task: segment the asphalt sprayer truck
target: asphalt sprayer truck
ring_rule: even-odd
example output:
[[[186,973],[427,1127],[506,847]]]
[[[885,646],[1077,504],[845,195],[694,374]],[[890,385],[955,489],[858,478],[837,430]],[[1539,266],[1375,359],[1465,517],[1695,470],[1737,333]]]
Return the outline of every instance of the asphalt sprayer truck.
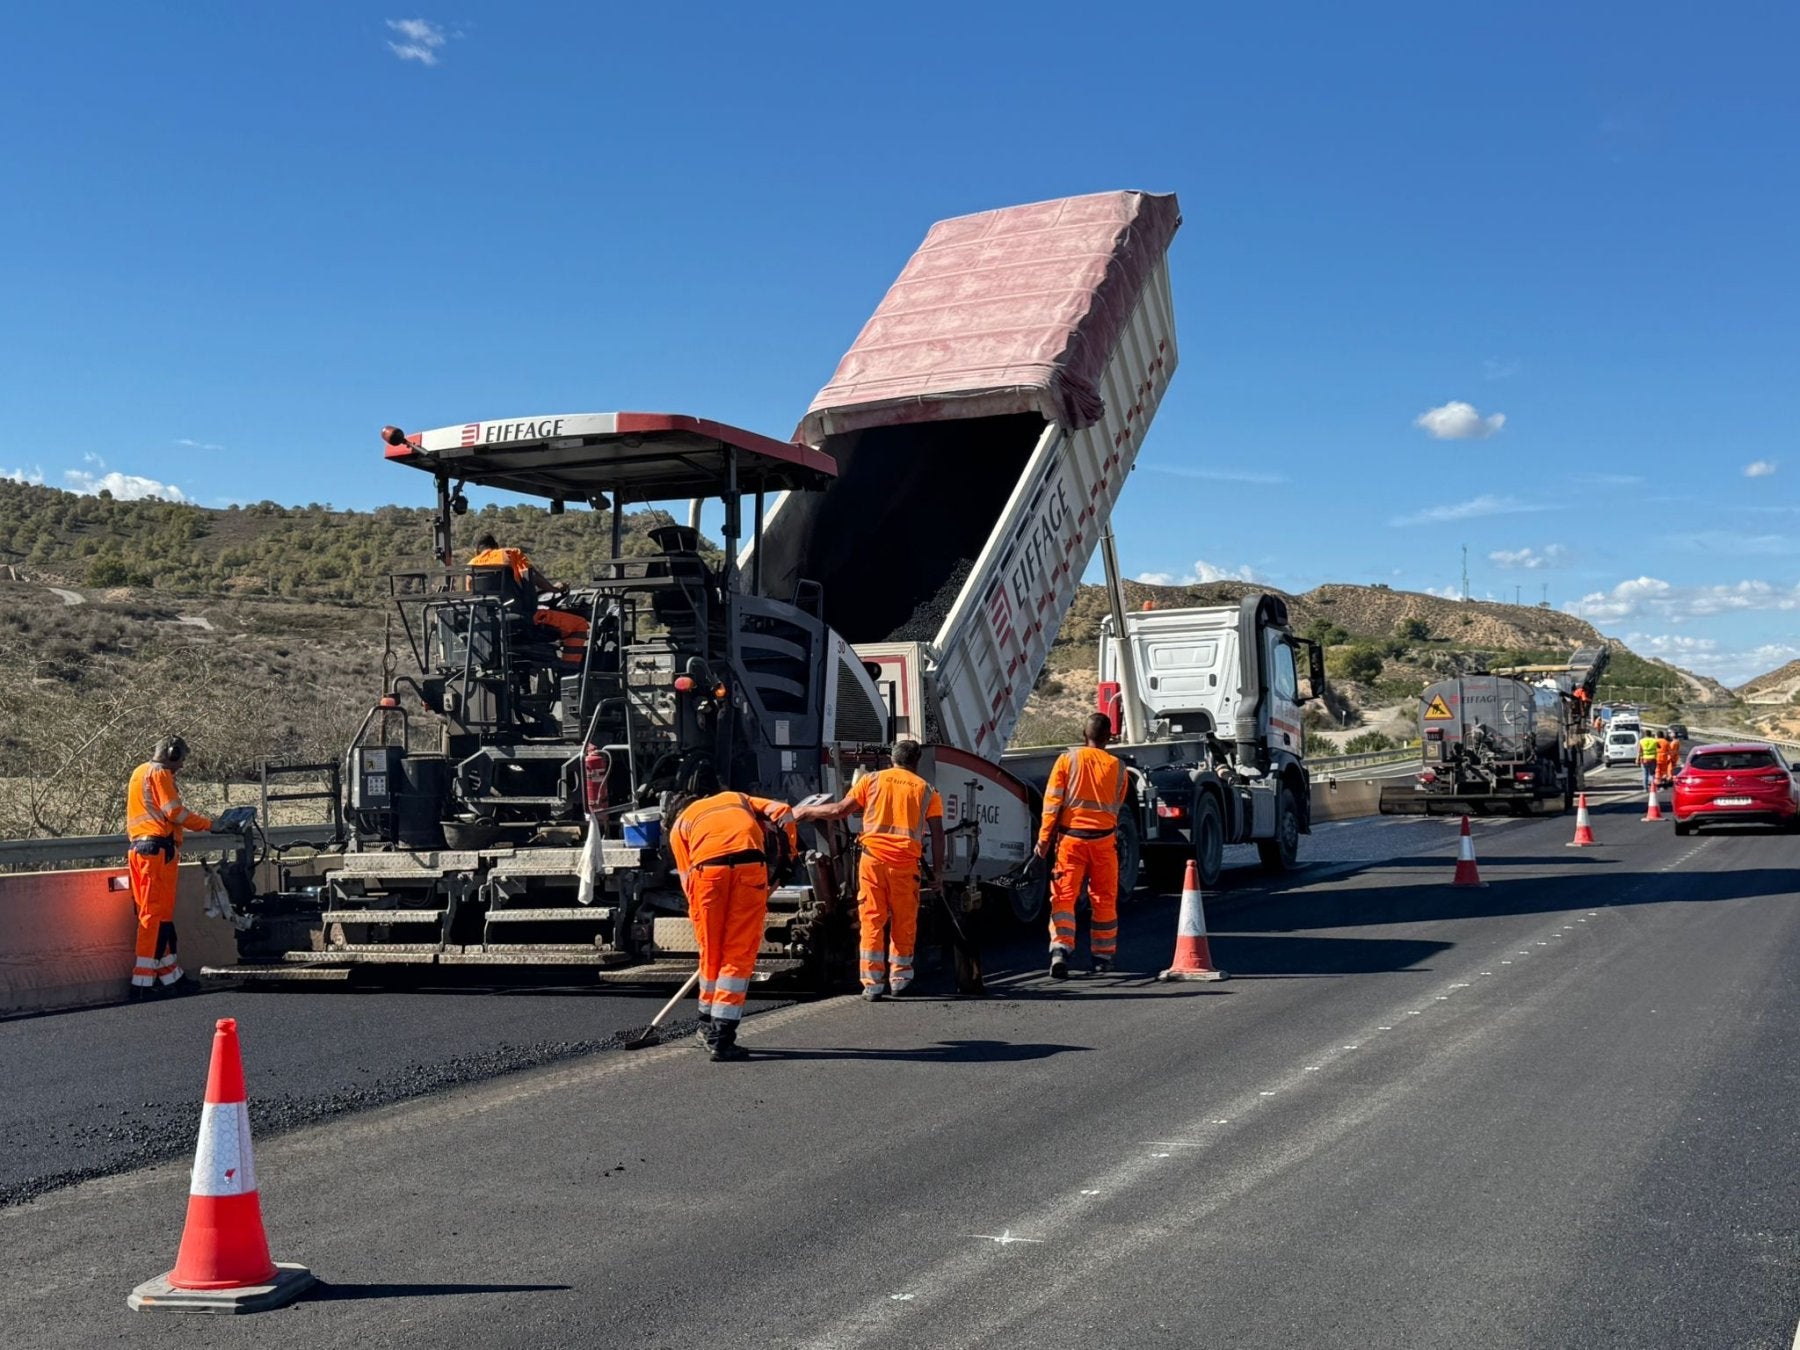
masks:
[[[391,680],[341,761],[340,836],[313,860],[281,866],[277,885],[242,902],[239,966],[210,974],[325,980],[388,967],[596,967],[602,980],[683,979],[692,969],[695,941],[662,828],[705,769],[736,790],[794,801],[843,790],[901,734],[917,738],[946,807],[947,879],[961,907],[1041,916],[1048,878],[1029,865],[1042,789],[1057,752],[1007,747],[1084,572],[1101,551],[1113,610],[1101,657],[1101,707],[1117,718],[1133,787],[1119,828],[1122,891],[1134,887],[1145,848],[1165,867],[1195,855],[1212,878],[1224,843],[1257,841],[1271,866],[1289,866],[1311,818],[1298,708],[1323,685],[1318,649],[1291,634],[1280,598],[1253,596],[1236,609],[1127,613],[1108,520],[1177,362],[1166,252],[1181,219],[1174,197],[1120,191],[981,213],[935,225],[787,442],[684,415],[560,414],[383,433],[387,460],[431,475],[437,489],[436,569],[393,577],[391,588],[417,673]],[[758,973],[797,975],[826,987],[849,973],[854,955],[854,852],[842,830],[820,826],[772,896]],[[612,512],[612,556],[595,577],[549,591],[505,549],[458,565],[452,531],[472,486]],[[625,557],[619,530],[625,505],[687,501],[690,523],[653,530],[654,553]],[[723,503],[723,551],[710,551],[697,528],[702,498]]]
[[[1421,695],[1419,717],[1422,766],[1411,783],[1384,785],[1379,804],[1383,815],[1529,814],[1545,809],[1570,811],[1582,787],[1587,745],[1588,709],[1609,657],[1606,648],[1577,650],[1566,664],[1527,666],[1451,678],[1431,684]]]

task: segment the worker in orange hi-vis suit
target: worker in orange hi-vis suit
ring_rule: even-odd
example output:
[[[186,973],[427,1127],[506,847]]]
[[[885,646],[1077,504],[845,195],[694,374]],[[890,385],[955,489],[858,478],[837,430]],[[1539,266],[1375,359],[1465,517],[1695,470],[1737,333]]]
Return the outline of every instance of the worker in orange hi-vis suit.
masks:
[[[476,540],[474,553],[469,562],[471,568],[506,568],[517,584],[531,592],[534,597],[545,592],[566,589],[551,582],[531,561],[522,549],[508,547],[502,549],[493,533],[485,533]],[[567,665],[579,665],[583,659],[590,629],[588,619],[564,609],[537,607],[531,616],[533,624],[550,630],[550,639],[559,644],[561,661]]]
[[[686,894],[698,949],[701,1038],[715,1061],[742,1060],[748,1055],[737,1043],[738,1029],[763,936],[771,880],[767,831],[778,830],[785,836],[789,857],[797,851],[798,839],[793,811],[785,803],[717,789],[716,779],[707,772],[696,786],[704,794],[682,809],[670,833],[671,851]]]
[[[137,767],[130,777],[126,797],[129,885],[137,917],[135,962],[131,979],[130,997],[136,1001],[158,991],[189,992],[198,986],[185,976],[178,960],[174,917],[181,845],[186,831],[209,832],[213,822],[184,806],[174,777],[184,765],[189,751],[184,739],[175,735],[158,741],[149,761]]]
[[[1673,778],[1679,754],[1679,744],[1669,736],[1666,730],[1659,734],[1657,741],[1657,782],[1659,786],[1669,785]]]
[[[1041,828],[1035,853],[1041,858],[1055,857],[1050,900],[1050,976],[1065,980],[1076,939],[1076,903],[1086,883],[1091,911],[1090,945],[1095,974],[1109,970],[1116,955],[1118,862],[1115,834],[1130,782],[1125,766],[1106,750],[1112,727],[1106,714],[1092,714],[1085,724],[1085,744],[1058,757],[1046,788]]]
[[[860,778],[841,802],[796,808],[797,820],[839,819],[861,815],[859,878],[860,967],[863,997],[871,1002],[904,992],[913,979],[920,896],[919,869],[927,832],[932,842],[930,883],[934,891],[941,883],[945,852],[942,797],[916,770],[923,751],[918,741],[897,741],[892,752],[893,766]]]

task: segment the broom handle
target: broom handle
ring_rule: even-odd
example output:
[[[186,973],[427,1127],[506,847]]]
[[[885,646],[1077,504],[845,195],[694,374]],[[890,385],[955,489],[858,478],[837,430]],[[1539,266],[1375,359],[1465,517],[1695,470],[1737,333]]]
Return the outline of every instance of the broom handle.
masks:
[[[658,1027],[676,1005],[694,989],[700,978],[698,969],[696,969],[670,1000],[666,1003],[648,1025],[652,1028]]]

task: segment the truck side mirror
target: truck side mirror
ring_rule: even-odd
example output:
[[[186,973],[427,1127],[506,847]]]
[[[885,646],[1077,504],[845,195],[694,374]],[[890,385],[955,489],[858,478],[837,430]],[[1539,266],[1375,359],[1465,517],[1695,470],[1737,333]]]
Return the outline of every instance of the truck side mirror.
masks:
[[[1305,645],[1307,660],[1307,674],[1300,680],[1299,697],[1301,703],[1323,698],[1326,687],[1326,678],[1323,647],[1316,643],[1308,641]]]

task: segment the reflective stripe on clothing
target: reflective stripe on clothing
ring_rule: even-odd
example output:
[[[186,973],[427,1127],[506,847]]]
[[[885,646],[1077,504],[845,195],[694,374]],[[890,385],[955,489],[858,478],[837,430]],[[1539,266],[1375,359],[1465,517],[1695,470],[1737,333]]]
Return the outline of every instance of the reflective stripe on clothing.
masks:
[[[1092,831],[1114,830],[1129,789],[1129,776],[1119,759],[1097,747],[1085,746],[1063,753],[1054,764],[1045,792],[1039,839],[1046,842],[1058,829]]]
[[[148,761],[134,769],[127,787],[127,835],[131,840],[170,838],[179,846],[185,830],[203,832],[211,829],[211,820],[187,808],[183,802],[173,774],[166,766]]]
[[[694,927],[702,986],[714,990],[709,1012],[715,1022],[740,1020],[763,934],[767,907],[768,883],[766,866],[758,864],[696,868],[687,873],[686,882],[690,918]]]

